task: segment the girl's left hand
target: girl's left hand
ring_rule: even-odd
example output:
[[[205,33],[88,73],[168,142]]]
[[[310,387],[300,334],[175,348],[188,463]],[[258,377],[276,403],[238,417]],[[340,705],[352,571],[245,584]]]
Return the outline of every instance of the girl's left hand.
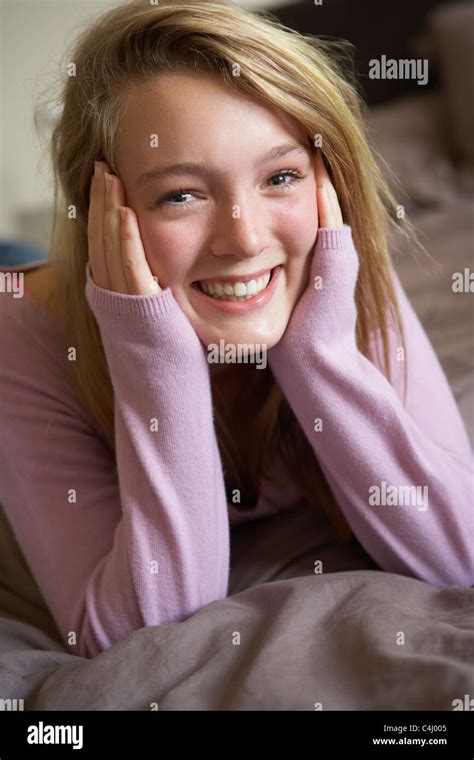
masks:
[[[344,225],[342,214],[337,195],[322,158],[321,150],[318,148],[314,157],[315,173],[317,187],[316,191],[317,201],[318,228],[338,228]]]

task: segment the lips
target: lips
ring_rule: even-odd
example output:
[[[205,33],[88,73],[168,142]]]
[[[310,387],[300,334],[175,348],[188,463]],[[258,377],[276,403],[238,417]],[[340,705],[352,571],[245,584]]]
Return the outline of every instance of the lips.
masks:
[[[222,299],[233,298],[243,299],[255,296],[266,288],[276,267],[259,270],[260,271],[246,275],[229,275],[225,277],[219,277],[202,279],[194,282],[193,285],[203,292],[213,297]]]
[[[279,265],[270,271],[270,275],[266,275],[267,283],[262,290],[254,295],[243,296],[229,295],[224,294],[220,296],[216,294],[206,293],[198,282],[193,283],[192,287],[195,291],[199,299],[213,308],[232,314],[239,314],[263,307],[271,299],[279,281],[284,266]]]
[[[272,268],[267,268],[259,270],[248,275],[237,275],[219,276],[212,278],[205,278],[195,281],[200,284],[227,283],[233,284],[237,282],[241,282],[245,283],[253,279],[257,279],[271,272]]]
[[[198,286],[202,291],[215,298],[248,298],[255,296],[266,288],[271,278],[271,270],[265,274],[259,277],[246,280],[239,280],[234,282],[226,281],[215,281],[199,282]]]

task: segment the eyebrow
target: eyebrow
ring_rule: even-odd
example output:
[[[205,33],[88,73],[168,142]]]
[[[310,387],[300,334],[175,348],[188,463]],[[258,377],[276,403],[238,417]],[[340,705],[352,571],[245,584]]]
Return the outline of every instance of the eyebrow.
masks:
[[[140,176],[135,184],[136,189],[157,180],[172,177],[180,176],[184,174],[192,174],[197,176],[206,177],[212,174],[212,170],[205,165],[191,162],[187,162],[163,167],[157,166],[147,171]],[[293,153],[303,153],[307,154],[307,148],[300,143],[286,143],[274,147],[258,159],[256,163],[257,168],[262,166],[274,159],[281,158]]]

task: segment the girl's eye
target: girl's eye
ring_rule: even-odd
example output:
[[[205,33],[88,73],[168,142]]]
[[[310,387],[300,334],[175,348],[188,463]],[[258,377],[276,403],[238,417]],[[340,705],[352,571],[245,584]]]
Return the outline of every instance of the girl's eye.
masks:
[[[159,198],[154,204],[155,207],[163,206],[167,206],[170,208],[187,208],[193,204],[189,202],[176,202],[176,198],[187,195],[193,195],[189,191],[180,188],[179,190],[173,191]],[[293,169],[289,169],[287,170],[281,170],[274,174],[268,181],[269,183],[278,178],[285,177],[289,177],[291,181],[278,184],[269,184],[270,187],[281,187],[288,188],[305,178],[299,172]]]
[[[169,193],[157,200],[154,205],[156,206],[165,205],[174,206],[187,207],[191,205],[189,202],[180,203],[176,203],[174,199],[180,196],[187,195],[192,195],[188,192],[183,189],[179,189],[179,190]]]
[[[290,169],[288,170],[282,170],[278,172],[271,177],[269,181],[270,183],[274,179],[280,177],[290,177],[291,181],[290,182],[286,182],[282,184],[276,185],[269,185],[275,187],[285,187],[295,184],[300,181],[303,177],[299,172],[295,170]]]

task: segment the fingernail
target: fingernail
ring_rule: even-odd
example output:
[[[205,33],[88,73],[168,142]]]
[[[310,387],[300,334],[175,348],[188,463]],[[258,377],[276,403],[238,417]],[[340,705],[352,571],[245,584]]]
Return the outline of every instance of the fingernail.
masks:
[[[107,193],[111,188],[112,184],[112,177],[109,173],[105,172],[106,190]]]

